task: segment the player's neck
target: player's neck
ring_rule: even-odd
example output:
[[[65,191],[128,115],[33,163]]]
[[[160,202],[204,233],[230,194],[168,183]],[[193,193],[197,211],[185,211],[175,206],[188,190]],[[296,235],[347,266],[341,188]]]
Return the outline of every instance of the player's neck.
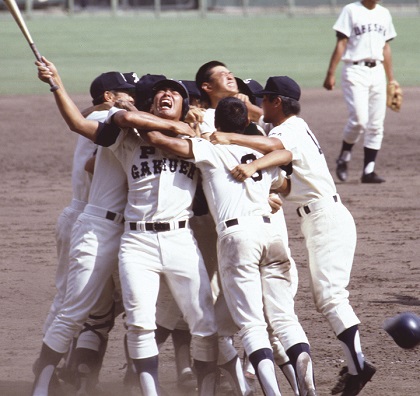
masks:
[[[284,114],[280,114],[277,119],[272,123],[274,127],[275,126],[278,126],[285,122],[286,121],[293,116],[295,115],[293,114],[289,114],[291,115],[285,116]]]
[[[374,9],[375,8],[378,1],[376,0],[362,0],[361,2],[364,7],[370,10]]]

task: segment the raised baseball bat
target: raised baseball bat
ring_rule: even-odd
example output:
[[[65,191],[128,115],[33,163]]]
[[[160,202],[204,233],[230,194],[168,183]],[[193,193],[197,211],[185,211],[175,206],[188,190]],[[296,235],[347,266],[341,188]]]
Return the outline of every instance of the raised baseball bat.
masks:
[[[28,43],[36,58],[40,62],[42,62],[42,58],[33,40],[25,22],[17,4],[15,0],[4,0],[4,4],[5,3],[9,11],[15,20],[20,29]],[[57,86],[52,78],[49,79],[50,90],[53,91],[57,90],[59,87]]]

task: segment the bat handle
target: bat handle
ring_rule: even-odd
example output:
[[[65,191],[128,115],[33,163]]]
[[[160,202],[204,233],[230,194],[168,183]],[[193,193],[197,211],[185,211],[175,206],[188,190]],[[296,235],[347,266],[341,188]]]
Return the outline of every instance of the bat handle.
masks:
[[[35,44],[33,42],[29,44],[36,58],[39,62],[43,63],[42,58],[42,57]],[[49,78],[50,91],[53,92],[59,89],[59,87],[57,86],[52,78]]]

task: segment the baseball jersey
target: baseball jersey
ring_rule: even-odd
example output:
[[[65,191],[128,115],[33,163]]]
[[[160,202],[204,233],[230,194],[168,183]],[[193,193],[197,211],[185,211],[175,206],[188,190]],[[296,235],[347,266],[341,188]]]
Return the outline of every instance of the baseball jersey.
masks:
[[[96,157],[93,177],[88,200],[89,204],[98,207],[104,208],[115,213],[123,213],[127,200],[127,181],[125,172],[120,163],[111,150],[105,147],[98,146]],[[108,111],[98,111],[91,114],[93,119],[102,122],[108,117]]]
[[[184,219],[192,217],[192,203],[197,186],[198,172],[195,164],[190,161],[169,155],[145,142],[133,129],[123,129],[119,134],[114,143],[109,147],[114,153],[124,168],[128,184],[127,206],[124,214],[125,221],[163,221]]]
[[[201,170],[203,181],[203,187],[211,213],[216,224],[224,220],[246,216],[268,216],[272,212],[267,199],[272,182],[278,179],[279,168],[273,167],[257,172],[251,177],[242,182],[236,181],[230,174],[230,170],[242,163],[247,163],[262,156],[262,154],[249,148],[235,145],[214,145],[205,139],[197,138],[191,138],[196,166]]]
[[[359,1],[346,5],[343,9],[333,27],[334,30],[343,34],[349,38],[342,60],[351,62],[365,60],[372,60],[383,61],[383,49],[386,42],[396,37],[396,33],[390,12],[384,7],[378,4],[371,10],[367,8]]]
[[[214,119],[215,119],[215,109],[213,108],[208,108],[204,113],[203,120],[201,124],[200,125],[200,130],[201,134],[208,133],[212,133],[216,131]]]
[[[268,137],[278,138],[286,149],[292,152],[292,172],[289,177],[291,181],[291,192],[284,198],[296,203],[300,206],[323,197],[332,196],[336,193],[336,187],[327,165],[325,157],[317,140],[304,120],[296,116],[292,116],[280,125],[272,129],[269,133]]]
[[[76,145],[73,158],[71,182],[72,184],[73,199],[87,203],[91,182],[91,176],[85,169],[86,161],[94,155],[97,145],[90,140],[80,135],[79,135],[77,139]],[[92,114],[88,119],[95,119]]]

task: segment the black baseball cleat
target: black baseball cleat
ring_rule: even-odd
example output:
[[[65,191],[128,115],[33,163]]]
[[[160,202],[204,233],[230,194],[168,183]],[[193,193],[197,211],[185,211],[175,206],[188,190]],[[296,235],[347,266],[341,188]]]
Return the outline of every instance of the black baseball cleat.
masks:
[[[370,172],[372,173],[364,174],[362,175],[361,182],[364,183],[377,184],[385,182],[385,179],[382,178],[378,176],[375,172]]]
[[[356,375],[352,375],[348,373],[347,367],[345,367],[340,371],[340,375],[339,379],[337,383],[332,390],[330,394],[341,394],[341,396],[355,396],[359,394],[364,387],[371,379],[375,373],[376,369],[373,365],[366,361],[365,360],[364,365],[362,372]]]
[[[336,174],[337,176],[340,181],[346,181],[348,176],[347,169],[347,162],[342,159],[339,158],[336,162],[337,165],[336,170]]]

